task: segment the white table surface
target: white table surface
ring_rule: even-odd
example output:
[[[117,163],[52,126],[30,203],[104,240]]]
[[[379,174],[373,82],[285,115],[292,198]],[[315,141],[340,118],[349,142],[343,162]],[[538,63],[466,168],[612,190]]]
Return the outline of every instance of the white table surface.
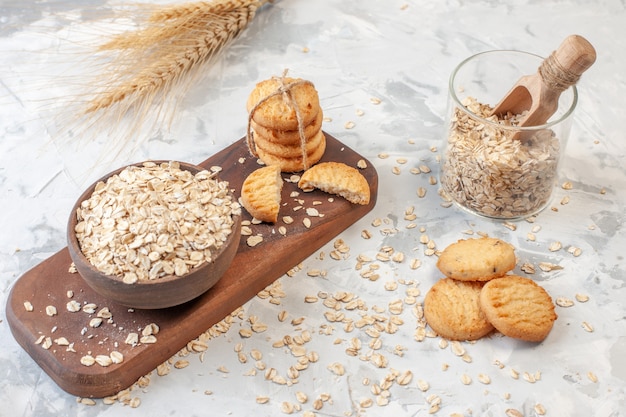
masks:
[[[3,0],[0,4],[0,296],[0,416],[283,415],[282,402],[297,404],[296,391],[305,393],[308,399],[294,415],[313,411],[314,400],[327,393],[330,397],[316,413],[321,416],[426,415],[434,398],[440,398],[440,410],[434,415],[505,416],[505,410],[516,409],[525,415],[574,416],[626,416],[626,277],[624,264],[625,170],[626,5],[620,0],[503,1],[319,0],[282,0],[260,11],[246,32],[217,59],[179,107],[169,130],[163,129],[113,161],[103,162],[108,137],[102,135],[73,147],[58,147],[52,139],[54,109],[94,73],[79,64],[89,33],[104,33],[109,27],[101,21],[109,1],[46,2]],[[11,286],[21,275],[65,246],[65,228],[69,210],[84,187],[92,180],[125,163],[152,158],[199,162],[243,136],[246,123],[245,100],[255,83],[284,71],[315,83],[326,117],[324,129],[368,158],[379,172],[379,200],[374,210],[339,236],[350,246],[350,257],[340,262],[319,255],[332,250],[332,241],[301,264],[300,272],[276,281],[285,294],[278,305],[258,297],[247,302],[227,333],[210,340],[208,352],[185,357],[191,364],[161,377],[152,372],[148,386],[134,387],[129,395],[141,404],[135,408],[122,403],[85,405],[59,388],[13,339],[4,311]],[[442,206],[436,185],[429,185],[429,175],[437,176],[443,140],[448,76],[456,64],[473,53],[494,49],[520,49],[546,56],[572,32],[585,36],[597,48],[598,61],[579,81],[579,102],[559,182],[572,182],[572,190],[556,188],[553,204],[532,222],[521,221],[513,228]],[[376,351],[389,360],[385,369],[345,352],[352,338],[362,340],[361,356],[372,353],[365,328],[346,332],[341,324],[327,322],[323,302],[305,303],[304,296],[347,291],[364,300],[367,314],[389,317],[388,303],[404,298],[407,287],[420,288],[417,304],[441,275],[419,239],[424,233],[441,249],[470,232],[502,237],[516,246],[520,264],[550,262],[562,266],[561,270],[531,274],[555,298],[585,294],[590,300],[568,308],[556,307],[559,318],[546,341],[532,345],[496,335],[473,343],[461,343],[472,361],[465,361],[434,336],[419,342],[413,339],[417,323],[410,304],[404,305],[403,322],[394,334],[381,334],[382,348]],[[241,365],[234,349],[241,342],[244,354],[258,348],[266,365],[284,375],[296,359],[285,349],[271,347],[274,341],[307,330],[313,335],[306,348],[319,354],[319,360],[301,372],[296,384],[280,385],[266,380],[262,371],[250,376],[253,360]],[[403,263],[379,262],[379,281],[362,279],[355,267],[359,253],[374,257],[384,244],[407,255]],[[412,371],[413,379],[406,385],[392,384],[388,405],[378,405],[370,387],[396,371]],[[270,329],[243,340],[238,332],[254,315]],[[408,230],[403,211],[414,206],[417,228]],[[331,363],[343,364],[346,374],[337,375],[328,370]],[[427,165],[433,173],[414,175],[409,168]],[[311,269],[325,270],[325,277],[308,276]],[[285,309],[290,319],[280,323],[276,316]],[[421,260],[421,268],[411,270],[409,259]],[[385,282],[399,282],[397,290],[385,290]],[[290,318],[305,317],[301,326],[292,326]],[[553,253],[548,246],[558,240],[562,249]],[[370,397],[375,405],[365,409],[359,404]],[[425,198],[417,198],[417,187],[428,189]],[[428,381],[429,390],[420,391],[418,380]],[[270,397],[267,404],[257,404],[257,395]],[[364,228],[372,232],[372,240],[360,237]],[[570,247],[581,248],[580,257],[567,252]],[[358,312],[342,310],[349,317],[358,321]],[[538,225],[535,242],[526,237]],[[371,226],[374,219],[383,219],[383,227]],[[482,373],[490,378],[490,384],[480,382]],[[523,374],[541,378],[530,383]],[[321,330],[334,325],[330,336]]]

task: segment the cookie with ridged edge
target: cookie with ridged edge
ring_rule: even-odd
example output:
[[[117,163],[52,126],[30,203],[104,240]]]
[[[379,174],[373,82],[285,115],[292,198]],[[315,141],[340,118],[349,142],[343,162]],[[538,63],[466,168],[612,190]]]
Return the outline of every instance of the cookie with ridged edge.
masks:
[[[444,248],[437,261],[437,267],[445,276],[459,280],[472,281],[487,281],[497,277],[501,277],[514,268],[517,262],[513,245],[497,238],[483,237],[479,238],[462,239]]]
[[[258,147],[256,149],[259,159],[267,165],[278,165],[282,172],[299,172],[305,170],[305,163],[303,157],[300,155],[296,157],[286,157],[278,155],[275,155],[270,152],[264,151],[262,148]],[[309,167],[317,163],[323,156],[326,149],[326,139],[323,134],[319,145],[308,154],[306,162]]]
[[[301,142],[300,132],[297,127],[295,130],[282,130],[269,128],[259,124],[252,120],[251,125],[252,130],[268,141],[279,144],[289,146],[299,145]],[[305,139],[309,139],[318,134],[321,129],[323,120],[323,112],[321,108],[317,115],[309,125],[304,125],[303,130]]]
[[[319,189],[328,193],[338,195],[355,204],[368,205],[370,200],[370,186],[365,177],[355,168],[341,162],[322,162],[310,168],[303,173],[297,185],[304,191],[311,191],[314,189]]]
[[[294,145],[285,145],[268,140],[263,136],[259,134],[255,131],[253,136],[255,145],[257,149],[261,148],[265,153],[269,153],[275,156],[287,158],[294,158],[302,155],[302,147],[299,142]],[[312,137],[306,140],[304,147],[307,155],[312,154],[321,144],[324,139],[324,133],[320,130]]]
[[[283,184],[280,167],[276,166],[266,166],[257,169],[248,175],[243,183],[241,191],[241,202],[244,208],[255,218],[262,221],[273,223],[277,222],[281,200],[281,192]]]
[[[480,294],[480,307],[489,321],[499,332],[507,336],[531,342],[539,342],[545,339],[550,332],[557,317],[552,299],[545,289],[531,279],[513,275],[507,275],[503,277],[496,278],[484,284]]]
[[[283,77],[274,77],[257,83],[247,99],[246,107],[248,112],[253,112],[252,120],[265,127],[278,130],[298,130],[298,120],[296,112],[296,106],[299,112],[303,126],[309,125],[315,118],[320,110],[319,96],[317,91],[311,82],[299,78]],[[288,88],[292,99],[287,101],[282,93],[277,94],[283,87]]]
[[[490,333],[494,328],[481,310],[479,299],[484,283],[476,281],[460,281],[449,278],[443,278],[433,285],[426,294],[424,301],[424,316],[429,326],[441,337],[452,340],[476,340]]]

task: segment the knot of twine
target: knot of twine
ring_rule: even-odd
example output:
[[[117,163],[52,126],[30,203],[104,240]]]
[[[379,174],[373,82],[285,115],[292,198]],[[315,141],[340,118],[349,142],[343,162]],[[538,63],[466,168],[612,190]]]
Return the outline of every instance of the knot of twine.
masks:
[[[573,84],[576,84],[580,77],[580,75],[566,69],[559,63],[555,56],[555,51],[548,58],[544,60],[538,70],[539,74],[547,85],[552,89],[559,91],[563,91]]]
[[[290,83],[286,83],[287,70],[285,70],[281,77],[271,77],[278,81],[279,86],[276,91],[260,100],[249,112],[246,135],[246,141],[249,151],[254,157],[258,157],[257,147],[254,141],[254,135],[252,135],[251,123],[255,112],[265,102],[274,97],[281,95],[284,103],[294,109],[298,126],[298,131],[303,161],[303,166],[304,170],[308,169],[308,158],[306,146],[306,139],[303,119],[299,108],[295,99],[293,98],[292,89],[300,85],[313,84],[309,81],[305,80],[298,80]]]

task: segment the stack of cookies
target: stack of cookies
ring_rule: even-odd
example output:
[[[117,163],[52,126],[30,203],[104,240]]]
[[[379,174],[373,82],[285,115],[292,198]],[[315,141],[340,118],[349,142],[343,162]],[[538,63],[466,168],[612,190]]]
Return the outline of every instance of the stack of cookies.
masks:
[[[516,259],[513,246],[499,239],[484,237],[484,238],[460,240],[445,248],[438,259],[437,266],[446,277],[438,281],[427,293],[424,302],[424,315],[431,328],[442,337],[453,340],[475,340],[490,333],[494,328],[504,335],[525,341],[536,342],[544,340],[550,332],[557,317],[552,299],[546,291],[532,280],[508,273],[515,267]]]
[[[299,172],[311,167],[320,160],[326,150],[326,139],[321,129],[323,116],[317,91],[312,83],[302,79],[283,76],[269,79],[258,83],[249,96],[246,105],[249,116],[249,131],[248,144],[252,153],[257,156],[267,165],[278,165],[282,172]]]

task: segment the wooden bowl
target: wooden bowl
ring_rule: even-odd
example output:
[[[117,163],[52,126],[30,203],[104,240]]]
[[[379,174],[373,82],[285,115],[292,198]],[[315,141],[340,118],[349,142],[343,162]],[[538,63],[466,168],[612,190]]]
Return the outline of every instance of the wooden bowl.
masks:
[[[72,210],[68,223],[67,234],[69,254],[78,272],[90,287],[99,294],[115,302],[131,308],[142,309],[158,309],[170,307],[182,304],[199,296],[215,285],[229,267],[238,249],[241,233],[241,214],[234,214],[232,231],[219,249],[213,251],[210,262],[205,261],[199,265],[189,270],[186,274],[178,276],[173,274],[150,280],[146,279],[141,279],[131,284],[125,283],[121,276],[109,275],[102,272],[93,265],[82,252],[75,230],[78,221],[77,210],[83,201],[90,198],[99,182],[105,181],[110,177],[122,171],[127,167],[123,167],[106,175],[86,189],[77,201]],[[196,173],[205,169],[194,165],[178,162],[181,169]],[[229,191],[232,201],[237,201],[233,194]],[[159,164],[167,161],[149,161]],[[140,167],[144,163],[132,164]]]

